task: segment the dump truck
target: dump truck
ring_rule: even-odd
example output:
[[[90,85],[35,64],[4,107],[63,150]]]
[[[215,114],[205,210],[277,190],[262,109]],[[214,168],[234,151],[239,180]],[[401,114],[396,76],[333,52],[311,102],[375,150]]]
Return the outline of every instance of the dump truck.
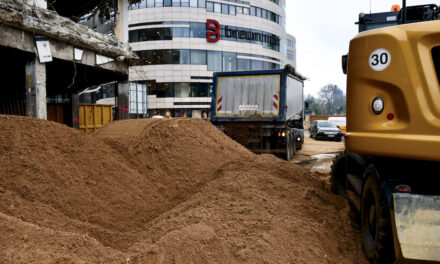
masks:
[[[343,69],[347,76],[347,132],[345,136],[346,150],[335,158],[332,168],[331,187],[333,191],[346,197],[357,211],[360,222],[364,253],[371,263],[431,263],[440,261],[440,109],[440,21],[405,23],[404,13],[398,25],[364,31],[351,40],[348,55],[343,57]]]
[[[214,73],[213,80],[213,92],[211,110],[211,122],[230,137],[256,153],[271,153],[279,155],[289,161],[295,154],[297,149],[301,149],[304,139],[304,94],[303,90],[305,78],[295,71],[295,69],[288,64],[284,69],[275,70],[255,71],[222,72]]]

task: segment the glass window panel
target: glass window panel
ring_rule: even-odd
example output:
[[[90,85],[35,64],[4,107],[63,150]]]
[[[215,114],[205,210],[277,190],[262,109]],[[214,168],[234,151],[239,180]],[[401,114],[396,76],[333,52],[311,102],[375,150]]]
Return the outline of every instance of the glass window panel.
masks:
[[[177,27],[173,28],[173,37],[187,37],[185,38],[189,37],[189,29],[187,26],[186,28],[180,27]]]
[[[181,6],[184,7],[189,7],[189,0],[181,0]]]
[[[172,6],[180,6],[180,0],[172,0]]]
[[[190,24],[190,37],[193,38],[206,38],[206,24],[202,23],[192,22]]]
[[[250,9],[248,8],[243,8],[243,14],[248,15],[250,14]]]
[[[206,50],[191,50],[191,64],[194,65],[205,65],[207,64],[206,60],[206,56],[207,52]]]
[[[191,93],[191,97],[209,97],[210,95],[210,84],[206,83],[190,83]]]
[[[264,9],[262,9],[262,17],[266,19],[267,15],[267,11]]]
[[[239,14],[243,14],[243,7],[238,7],[237,5],[236,9],[236,13]]]
[[[174,93],[175,97],[181,98],[186,97],[190,97],[191,88],[189,83],[175,83],[174,86]]]
[[[197,4],[197,0],[190,0],[190,7],[197,7],[198,5]]]
[[[236,7],[232,5],[230,5],[229,8],[229,14],[232,15],[236,15]]]
[[[212,2],[206,2],[206,8],[208,12],[214,12],[214,3]]]
[[[226,4],[222,4],[221,6],[221,10],[222,14],[228,14],[229,12],[229,6]]]
[[[190,51],[188,50],[173,50],[172,53],[172,63],[175,64],[190,64]]]
[[[154,7],[154,0],[147,0],[147,7],[150,8]]]
[[[257,15],[256,14],[256,7],[252,6],[251,6],[250,10],[250,14],[253,16]]]
[[[186,50],[180,50],[180,64],[190,64],[190,50],[184,49]]]
[[[237,67],[237,64],[236,53],[228,52],[223,52],[223,71],[236,71]]]
[[[172,40],[172,32],[171,28],[163,28],[162,30],[163,34],[161,40]]]
[[[262,70],[263,64],[262,66],[262,61],[255,60],[251,60],[251,70]]]
[[[173,97],[174,93],[173,84],[171,83],[156,83],[154,87],[154,90],[152,91],[151,92],[152,95],[156,95],[158,97]]]
[[[139,42],[140,40],[140,34],[139,30],[131,30],[133,31],[129,31],[129,41],[130,43]]]
[[[261,17],[261,8],[256,8],[256,16]]]
[[[219,3],[214,3],[214,12],[217,13],[221,13],[221,4]]]
[[[198,7],[201,8],[205,8],[206,6],[206,1],[204,0],[198,0]]]
[[[208,51],[208,71],[222,71],[222,52],[218,51]]]
[[[147,3],[146,2],[148,1],[144,0],[140,0],[142,1],[139,3],[139,8],[146,8],[147,7]]]
[[[164,0],[164,6],[172,6],[172,0]]]
[[[155,6],[158,7],[162,7],[163,5],[163,0],[155,0]]]
[[[247,59],[237,59],[237,70],[240,71],[250,71],[251,69],[251,60]]]

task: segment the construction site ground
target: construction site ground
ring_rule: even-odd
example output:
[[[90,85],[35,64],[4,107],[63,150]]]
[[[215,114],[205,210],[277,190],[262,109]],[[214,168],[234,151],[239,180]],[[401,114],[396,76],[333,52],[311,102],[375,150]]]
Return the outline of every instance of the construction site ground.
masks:
[[[327,140],[319,140],[310,138],[308,131],[305,134],[303,149],[297,151],[296,155],[293,157],[292,162],[310,171],[315,173],[326,174],[330,173],[333,160],[337,153],[344,151],[345,146],[343,141],[340,142]]]
[[[0,259],[1,263],[258,263],[367,263],[362,252],[360,235],[349,216],[350,207],[344,198],[331,194],[327,175],[313,173],[291,162],[287,162],[272,155],[256,155],[230,139],[206,121],[190,119],[147,119],[113,122],[91,136],[57,123],[21,117],[0,116]],[[303,150],[307,154],[307,141]]]

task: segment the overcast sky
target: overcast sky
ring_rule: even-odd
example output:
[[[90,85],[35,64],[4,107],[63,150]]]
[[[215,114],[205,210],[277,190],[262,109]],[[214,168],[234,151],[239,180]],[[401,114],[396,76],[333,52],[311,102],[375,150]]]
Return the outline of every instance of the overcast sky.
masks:
[[[348,53],[349,41],[357,34],[358,28],[354,23],[358,20],[358,16],[360,12],[370,13],[370,0],[334,0],[336,1],[322,0],[313,1],[307,0],[286,0],[287,4],[287,32],[295,36],[297,40],[297,71],[311,80],[305,82],[305,93],[316,96],[320,88],[329,83],[335,84],[342,88],[345,94],[346,86],[346,76],[342,73],[341,60],[341,55]],[[394,4],[402,4],[402,0],[371,0],[371,12],[383,12],[390,11]],[[407,5],[414,5],[434,3],[439,4],[437,0],[407,0]]]

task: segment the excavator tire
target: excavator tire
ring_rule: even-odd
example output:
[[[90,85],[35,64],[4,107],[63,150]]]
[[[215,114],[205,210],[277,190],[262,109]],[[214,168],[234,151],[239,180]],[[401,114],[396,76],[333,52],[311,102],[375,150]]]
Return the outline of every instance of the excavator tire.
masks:
[[[381,200],[383,196],[383,194],[379,186],[374,170],[367,168],[366,172],[368,176],[364,184],[362,193],[361,210],[361,225],[364,251],[367,258],[372,263],[379,264],[394,263],[394,251],[391,221],[390,210],[384,206]]]

